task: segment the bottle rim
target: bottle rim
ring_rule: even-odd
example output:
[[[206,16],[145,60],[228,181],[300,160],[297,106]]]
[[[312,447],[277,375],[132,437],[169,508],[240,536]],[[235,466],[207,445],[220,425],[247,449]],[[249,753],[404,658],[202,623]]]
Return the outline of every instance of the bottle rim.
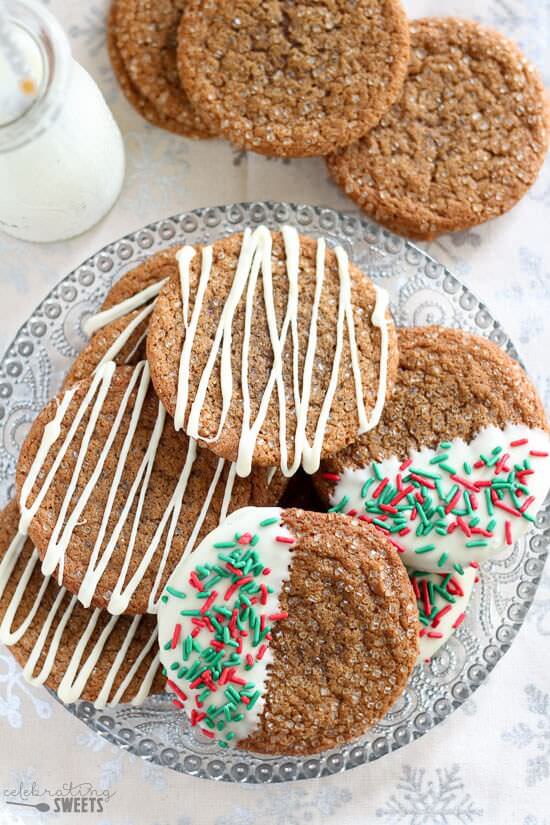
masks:
[[[40,50],[44,71],[37,98],[19,117],[8,123],[0,126],[0,152],[8,152],[20,148],[40,136],[57,119],[65,99],[72,71],[72,56],[68,39],[63,29],[51,12],[36,0],[4,0],[4,7],[8,20],[14,23],[31,36]]]

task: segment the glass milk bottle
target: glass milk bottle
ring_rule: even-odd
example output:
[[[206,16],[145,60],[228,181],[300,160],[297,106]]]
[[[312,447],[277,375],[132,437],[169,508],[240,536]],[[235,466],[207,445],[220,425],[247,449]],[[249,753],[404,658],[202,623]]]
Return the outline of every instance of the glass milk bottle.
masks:
[[[95,224],[111,209],[118,197],[123,183],[125,163],[123,142],[119,129],[94,80],[72,57],[68,41],[60,25],[41,3],[34,0],[0,0],[0,230],[21,239],[44,242],[64,239],[80,234]]]

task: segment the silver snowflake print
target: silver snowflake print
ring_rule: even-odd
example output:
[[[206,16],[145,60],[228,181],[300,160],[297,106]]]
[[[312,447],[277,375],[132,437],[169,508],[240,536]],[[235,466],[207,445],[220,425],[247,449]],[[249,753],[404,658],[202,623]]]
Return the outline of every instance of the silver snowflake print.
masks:
[[[479,808],[465,788],[458,764],[447,768],[439,768],[434,772],[429,772],[425,769],[405,765],[403,769],[401,778],[385,806],[376,811],[376,816],[392,825],[400,823],[404,825],[468,825],[483,815],[483,810]]]
[[[275,825],[301,825],[319,819],[333,817],[341,807],[351,801],[351,792],[331,784],[314,784],[311,790],[301,786],[300,788],[272,787],[263,791],[248,785],[246,790],[250,795],[250,805],[237,806],[215,821],[215,825],[254,825],[263,820]]]
[[[504,741],[520,749],[528,750],[531,755],[527,758],[526,769],[526,785],[531,786],[546,780],[550,777],[550,696],[531,684],[525,688],[528,709],[534,717],[530,724],[521,722],[502,734]]]
[[[69,32],[71,38],[78,39],[82,39],[90,57],[95,57],[105,48],[106,26],[105,11],[96,6],[92,6],[87,8],[86,12],[82,15],[81,22],[70,27]]]

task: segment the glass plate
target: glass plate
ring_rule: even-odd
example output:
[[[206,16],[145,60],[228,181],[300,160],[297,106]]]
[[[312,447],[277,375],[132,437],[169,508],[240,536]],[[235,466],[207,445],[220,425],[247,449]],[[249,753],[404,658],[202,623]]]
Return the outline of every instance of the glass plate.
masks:
[[[0,501],[3,505],[13,493],[16,458],[31,421],[58,388],[62,377],[85,341],[81,322],[95,310],[114,281],[153,252],[174,244],[210,242],[248,226],[293,224],[300,232],[343,245],[359,268],[389,291],[394,318],[400,326],[434,323],[465,329],[488,337],[517,359],[517,354],[505,331],[480,301],[445,268],[409,242],[386,231],[362,217],[325,208],[258,201],[196,210],[153,223],[105,247],[64,278],[23,324],[0,364]],[[219,780],[259,783],[287,781],[333,774],[376,759],[425,734],[463,703],[477,689],[510,646],[532,602],[542,572],[550,536],[550,497],[537,519],[536,527],[512,548],[482,567],[481,581],[470,604],[466,622],[428,665],[416,666],[406,690],[381,723],[371,728],[363,737],[343,747],[304,758],[257,756],[235,751],[222,751],[199,733],[191,732],[166,695],[151,697],[141,708],[123,705],[100,712],[87,702],[76,702],[66,708],[92,729],[133,754],[184,773]]]

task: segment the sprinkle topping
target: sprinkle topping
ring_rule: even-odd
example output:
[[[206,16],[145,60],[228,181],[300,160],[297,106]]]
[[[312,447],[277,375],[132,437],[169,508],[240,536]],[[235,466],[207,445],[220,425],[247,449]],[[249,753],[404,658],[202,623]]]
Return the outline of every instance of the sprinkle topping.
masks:
[[[159,610],[159,634],[162,662],[169,673],[168,688],[175,694],[174,705],[186,711],[191,724],[225,749],[246,737],[253,729],[264,701],[267,666],[271,662],[270,643],[274,626],[287,618],[287,613],[280,609],[279,596],[284,579],[288,577],[292,549],[295,539],[281,522],[279,508],[245,508],[236,512],[204,540],[196,551],[178,566],[165,590],[168,599]]]
[[[493,427],[486,428],[467,445],[460,439],[440,444],[436,450],[426,449],[416,451],[405,461],[391,458],[358,470],[344,470],[334,488],[332,511],[354,515],[380,529],[403,555],[403,561],[409,566],[436,572],[451,571],[456,563],[467,566],[473,561],[487,557],[509,545],[530,528],[550,486],[550,438],[543,430],[529,430],[525,425],[511,425],[503,430]]]

